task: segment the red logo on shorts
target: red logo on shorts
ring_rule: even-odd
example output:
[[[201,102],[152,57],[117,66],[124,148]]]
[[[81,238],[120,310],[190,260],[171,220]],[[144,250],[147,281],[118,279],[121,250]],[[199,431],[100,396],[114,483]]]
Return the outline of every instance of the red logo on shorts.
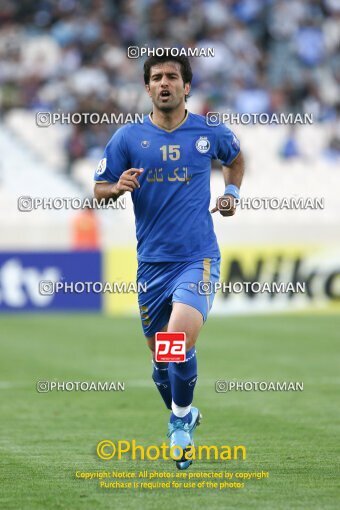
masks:
[[[156,332],[155,347],[155,360],[161,362],[182,362],[186,360],[186,334],[183,332]]]

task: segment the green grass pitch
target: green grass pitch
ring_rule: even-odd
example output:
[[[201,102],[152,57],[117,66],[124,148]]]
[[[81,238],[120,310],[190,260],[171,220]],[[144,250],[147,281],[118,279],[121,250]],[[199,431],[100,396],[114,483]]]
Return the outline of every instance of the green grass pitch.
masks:
[[[210,317],[202,332],[198,344],[199,378],[194,401],[203,414],[203,422],[195,434],[196,444],[246,445],[247,461],[206,461],[192,464],[190,471],[270,471],[269,479],[248,481],[243,489],[205,489],[157,490],[99,489],[98,480],[84,481],[75,479],[75,471],[148,470],[177,471],[173,461],[101,461],[95,454],[96,444],[103,439],[135,439],[140,445],[160,444],[165,440],[168,415],[150,378],[151,368],[150,358],[137,319],[118,319],[88,314],[6,316],[1,317],[0,366],[1,436],[0,440],[1,470],[0,508],[4,510],[153,509],[166,508],[210,509],[333,509],[340,508],[337,463],[339,456],[339,346],[340,316],[280,316],[225,318]],[[218,379],[265,381],[304,381],[304,392],[232,392],[217,394],[213,384]],[[125,381],[125,392],[63,392],[37,393],[35,386],[37,380],[80,381]]]

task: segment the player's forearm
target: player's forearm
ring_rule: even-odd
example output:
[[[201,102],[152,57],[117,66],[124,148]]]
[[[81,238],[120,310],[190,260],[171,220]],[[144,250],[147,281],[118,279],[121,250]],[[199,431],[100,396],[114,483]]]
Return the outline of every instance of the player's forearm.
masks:
[[[244,172],[245,164],[243,155],[241,151],[236,158],[229,167],[223,166],[223,173],[225,182],[225,186],[234,185],[240,188],[242,183]]]
[[[95,186],[94,191],[94,195],[97,200],[117,200],[119,196],[120,196],[125,192],[121,191],[117,191],[117,184],[109,183],[96,183]]]

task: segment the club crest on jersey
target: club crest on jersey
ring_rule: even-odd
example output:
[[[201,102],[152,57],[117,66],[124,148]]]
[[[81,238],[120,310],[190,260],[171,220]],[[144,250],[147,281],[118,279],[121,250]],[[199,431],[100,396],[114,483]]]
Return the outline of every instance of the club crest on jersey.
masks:
[[[96,171],[97,175],[101,175],[105,171],[107,162],[107,158],[102,158],[99,163]]]
[[[197,140],[195,145],[197,150],[201,153],[206,153],[209,151],[210,147],[210,143],[207,137],[202,136]]]
[[[150,145],[150,141],[146,140],[145,140],[141,142],[141,147],[144,148],[148,148]]]

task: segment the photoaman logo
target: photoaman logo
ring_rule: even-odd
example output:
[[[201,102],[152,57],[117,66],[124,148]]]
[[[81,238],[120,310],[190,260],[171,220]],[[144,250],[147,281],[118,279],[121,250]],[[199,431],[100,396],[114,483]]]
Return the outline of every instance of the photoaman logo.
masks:
[[[160,446],[154,445],[143,446],[136,443],[136,440],[119,440],[115,443],[110,440],[106,440],[100,441],[97,445],[96,451],[97,455],[100,459],[108,461],[114,458],[121,460],[125,455],[134,460],[148,460],[155,461],[160,459],[165,460],[173,460],[177,461],[184,458],[187,460],[218,460],[222,461],[237,460],[246,460],[246,447],[242,445],[231,446],[229,445],[202,445],[196,446],[192,445],[183,450],[180,446],[174,445],[170,448],[169,445],[163,442]]]

